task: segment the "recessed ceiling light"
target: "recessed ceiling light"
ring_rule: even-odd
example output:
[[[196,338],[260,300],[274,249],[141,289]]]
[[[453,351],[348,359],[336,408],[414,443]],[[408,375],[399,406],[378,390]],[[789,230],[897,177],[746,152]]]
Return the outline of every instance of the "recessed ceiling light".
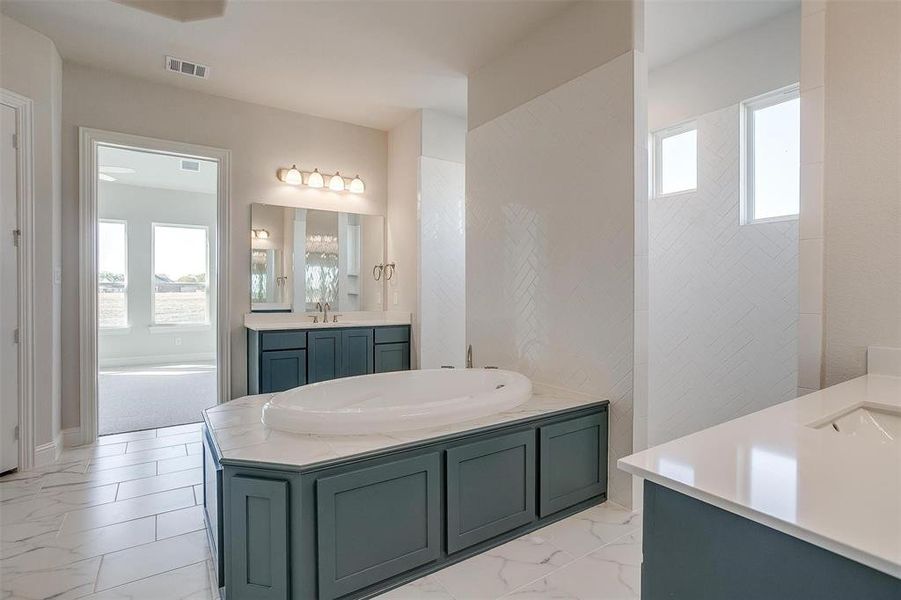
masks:
[[[127,174],[136,173],[135,169],[127,167],[115,166],[100,166],[98,170],[102,173]]]

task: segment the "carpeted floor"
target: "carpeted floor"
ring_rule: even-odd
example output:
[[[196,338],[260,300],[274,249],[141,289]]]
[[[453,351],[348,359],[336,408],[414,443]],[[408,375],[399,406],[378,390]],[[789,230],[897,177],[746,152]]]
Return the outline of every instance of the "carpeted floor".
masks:
[[[188,364],[118,367],[101,369],[99,375],[99,431],[101,435],[164,427],[201,421],[201,410],[216,404],[216,368],[214,363],[199,362]]]

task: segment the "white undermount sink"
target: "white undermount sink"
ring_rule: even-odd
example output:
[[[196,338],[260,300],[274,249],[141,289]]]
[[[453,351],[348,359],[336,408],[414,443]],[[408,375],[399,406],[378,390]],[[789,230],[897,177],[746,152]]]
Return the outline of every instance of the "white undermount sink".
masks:
[[[854,436],[872,440],[883,444],[894,445],[901,445],[901,410],[893,407],[881,407],[864,404],[851,407],[838,415],[816,421],[809,426],[817,429],[833,431],[838,434]]]

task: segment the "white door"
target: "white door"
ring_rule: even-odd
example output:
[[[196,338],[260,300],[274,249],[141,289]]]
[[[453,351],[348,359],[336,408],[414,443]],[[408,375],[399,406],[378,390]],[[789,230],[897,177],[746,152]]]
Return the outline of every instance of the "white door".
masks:
[[[0,104],[0,190],[0,473],[18,468],[18,350],[16,336],[18,313],[18,283],[17,252],[14,233],[17,229],[17,153],[14,140],[16,129],[16,111],[8,106]]]

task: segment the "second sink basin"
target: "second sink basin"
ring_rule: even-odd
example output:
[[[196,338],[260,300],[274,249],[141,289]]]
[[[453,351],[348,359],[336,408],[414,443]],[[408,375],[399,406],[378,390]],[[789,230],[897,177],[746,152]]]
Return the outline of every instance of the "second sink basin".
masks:
[[[891,409],[864,405],[853,407],[839,415],[823,421],[818,421],[810,426],[819,429],[831,430],[839,434],[855,436],[876,441],[883,444],[898,445],[901,438],[901,412]]]

